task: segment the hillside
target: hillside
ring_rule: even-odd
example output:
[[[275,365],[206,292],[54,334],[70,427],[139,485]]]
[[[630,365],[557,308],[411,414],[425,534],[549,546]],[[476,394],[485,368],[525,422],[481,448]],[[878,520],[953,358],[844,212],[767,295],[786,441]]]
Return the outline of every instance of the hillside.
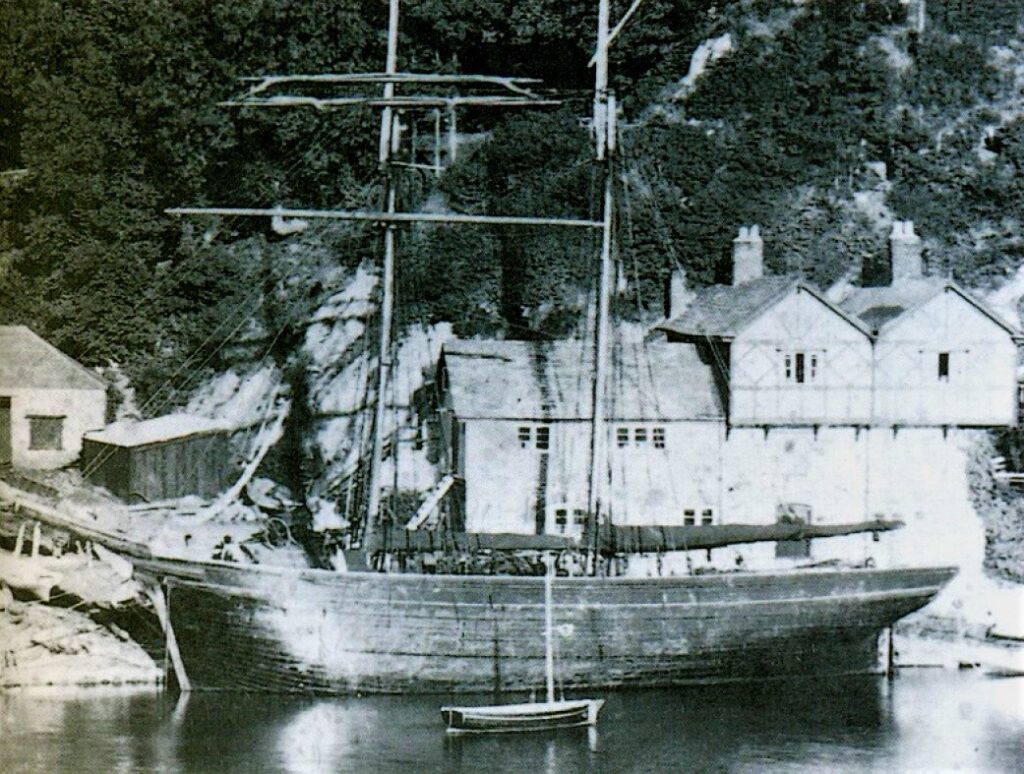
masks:
[[[108,369],[117,398],[152,416],[189,403],[203,412],[235,410],[252,423],[279,393],[292,405],[274,476],[318,498],[349,473],[366,426],[355,417],[370,374],[378,235],[370,226],[322,225],[285,237],[257,219],[168,218],[163,209],[183,204],[373,207],[379,195],[372,112],[229,111],[216,103],[238,92],[237,78],[256,73],[379,70],[383,58],[386,5],[349,0],[214,2],[191,0],[15,0],[0,7],[0,323],[26,323],[87,365]],[[1023,262],[1024,10],[1017,2],[928,0],[923,31],[903,1],[649,0],[614,49],[613,84],[623,104],[616,315],[620,321],[649,321],[659,314],[668,271],[682,265],[694,286],[728,280],[730,243],[738,224],[761,223],[770,269],[799,271],[824,286],[840,278],[885,282],[887,235],[893,219],[912,219],[925,239],[928,269],[984,291],[996,287]],[[588,137],[578,119],[588,113],[594,2],[421,0],[403,9],[402,68],[535,75],[566,99],[561,109],[527,115],[469,114],[459,120],[464,139],[458,162],[441,177],[412,172],[401,186],[402,206],[474,212],[587,214],[598,208]],[[591,237],[535,230],[416,228],[402,233],[397,288],[408,365],[406,403],[440,342],[451,334],[547,338],[578,333],[585,324],[596,247]]]

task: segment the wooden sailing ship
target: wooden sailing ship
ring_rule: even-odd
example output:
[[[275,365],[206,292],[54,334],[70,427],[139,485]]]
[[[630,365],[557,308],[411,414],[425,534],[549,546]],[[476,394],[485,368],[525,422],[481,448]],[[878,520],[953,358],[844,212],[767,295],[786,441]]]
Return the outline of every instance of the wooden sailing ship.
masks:
[[[377,559],[399,544],[409,550],[442,548],[428,530],[395,531],[380,522],[385,387],[389,380],[396,228],[405,223],[432,222],[598,229],[601,239],[591,426],[588,528],[582,542],[556,536],[448,535],[448,543],[541,551],[575,550],[587,557],[586,574],[561,578],[503,575],[455,575],[382,572],[383,564],[371,560],[364,571],[337,572],[155,557],[140,549],[132,557],[138,572],[153,582],[154,602],[166,629],[172,665],[181,688],[326,693],[528,690],[544,677],[548,655],[535,636],[552,610],[557,611],[559,648],[561,678],[569,688],[630,685],[666,685],[695,681],[870,671],[875,668],[878,633],[900,618],[928,603],[956,571],[945,567],[898,570],[818,568],[770,573],[736,573],[642,578],[612,577],[602,573],[604,559],[621,548],[598,472],[605,463],[607,431],[603,409],[607,386],[612,260],[615,100],[608,88],[608,48],[638,4],[613,29],[608,0],[600,0],[595,70],[594,130],[597,161],[604,167],[603,211],[600,220],[399,212],[392,164],[399,137],[395,110],[471,103],[517,106],[541,103],[522,81],[505,78],[400,73],[397,66],[399,0],[391,0],[386,65],[384,73],[259,78],[239,104],[279,106],[312,104],[327,109],[356,104],[382,109],[379,156],[387,178],[382,212],[282,209],[182,208],[176,214],[251,215],[281,220],[320,218],[376,222],[383,226],[382,299],[375,418],[366,515],[359,551]],[[475,725],[593,722],[599,707],[593,703],[555,706],[551,692],[547,702],[507,714],[451,707],[450,724]],[[676,549],[816,536],[810,527],[729,527],[677,528]],[[275,89],[308,82],[320,84],[379,84],[380,98],[282,97]],[[500,86],[502,97],[445,98],[399,95],[395,87],[467,83]],[[846,525],[846,532],[885,530],[891,524]],[[644,541],[637,537],[631,548],[644,551]]]

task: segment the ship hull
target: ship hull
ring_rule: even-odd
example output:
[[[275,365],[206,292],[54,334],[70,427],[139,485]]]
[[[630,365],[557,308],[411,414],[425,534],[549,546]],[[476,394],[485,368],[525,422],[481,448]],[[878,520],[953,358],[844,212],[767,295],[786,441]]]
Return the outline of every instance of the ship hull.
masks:
[[[445,576],[274,570],[219,563],[143,561],[138,568],[164,585],[169,617],[192,689],[314,693],[319,694],[504,691],[532,690],[544,685],[544,593],[542,577]],[[956,572],[951,568],[893,570],[806,570],[769,574],[744,573],[662,578],[556,578],[553,590],[554,633],[559,676],[566,689],[650,685],[875,671],[877,664],[877,636],[882,629],[926,604]]]

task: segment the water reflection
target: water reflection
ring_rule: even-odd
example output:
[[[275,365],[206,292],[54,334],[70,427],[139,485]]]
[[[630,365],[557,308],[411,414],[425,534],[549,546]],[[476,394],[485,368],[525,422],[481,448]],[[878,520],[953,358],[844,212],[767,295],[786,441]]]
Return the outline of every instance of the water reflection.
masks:
[[[1024,746],[1024,680],[992,680],[976,674],[930,671],[905,672],[891,687],[882,679],[860,678],[608,693],[599,728],[488,736],[450,736],[445,734],[438,710],[450,696],[317,699],[200,694],[183,703],[153,693],[62,696],[25,693],[0,696],[0,771],[67,772],[119,771],[444,772],[477,771],[512,772],[785,771],[1018,771],[1018,754]]]

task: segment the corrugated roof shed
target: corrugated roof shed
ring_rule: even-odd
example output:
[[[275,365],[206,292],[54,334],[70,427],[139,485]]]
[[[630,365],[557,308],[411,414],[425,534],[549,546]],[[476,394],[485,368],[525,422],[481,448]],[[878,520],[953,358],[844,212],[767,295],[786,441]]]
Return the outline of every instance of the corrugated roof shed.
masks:
[[[697,290],[694,298],[682,314],[659,325],[658,329],[684,336],[700,338],[706,337],[725,338],[734,338],[751,319],[768,306],[783,297],[799,284],[799,279],[792,276],[773,276],[749,281],[737,286],[725,285],[710,286]]]
[[[543,419],[587,419],[591,418],[593,353],[591,344],[578,341],[535,342],[462,340],[447,343],[442,351],[452,406],[457,416],[468,418]],[[608,388],[610,402],[607,417],[620,421],[721,419],[724,415],[714,384],[711,366],[701,362],[693,345],[661,342],[638,345],[617,345],[613,350]]]
[[[0,326],[0,388],[16,389],[21,388],[105,390],[107,385],[102,378],[66,355],[25,326]]]
[[[229,428],[223,423],[203,417],[182,413],[177,413],[141,421],[123,420],[110,424],[102,430],[94,431],[85,434],[84,439],[118,446],[133,447],[169,441],[200,434],[225,431]]]

